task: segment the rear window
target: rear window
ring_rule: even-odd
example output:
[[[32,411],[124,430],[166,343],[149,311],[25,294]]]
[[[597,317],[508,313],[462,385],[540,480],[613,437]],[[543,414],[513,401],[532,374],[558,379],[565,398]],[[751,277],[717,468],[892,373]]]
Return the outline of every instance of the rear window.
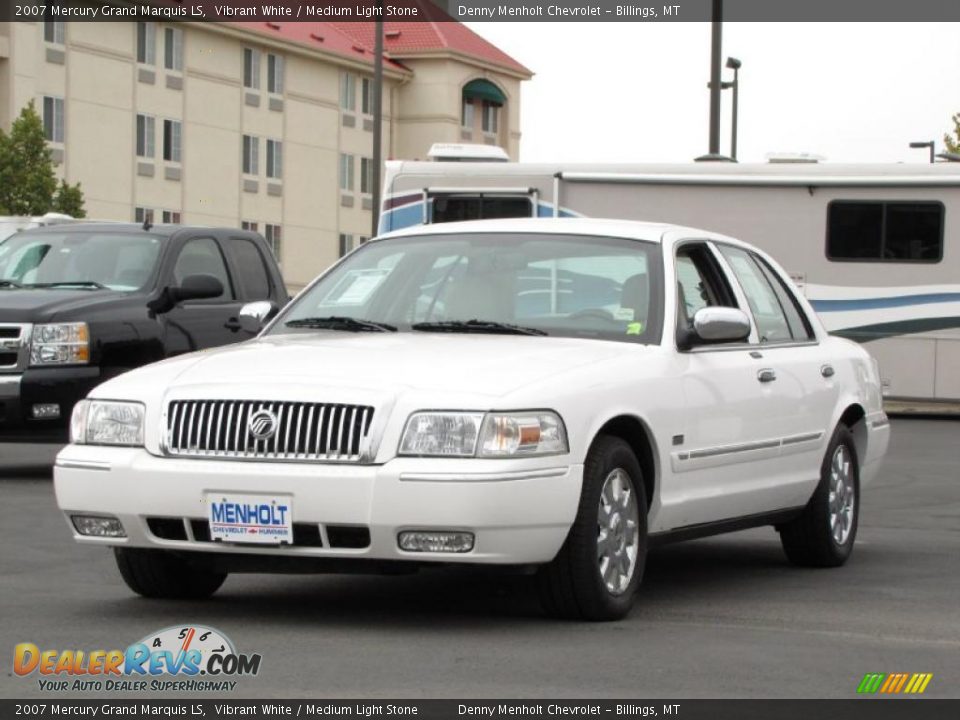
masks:
[[[432,223],[441,223],[483,219],[531,217],[532,213],[532,206],[530,198],[525,196],[451,195],[441,195],[432,197]]]
[[[827,239],[827,258],[833,261],[888,262],[894,263],[915,262],[937,263],[943,258],[944,205],[939,202],[884,202],[834,201],[828,205]]]

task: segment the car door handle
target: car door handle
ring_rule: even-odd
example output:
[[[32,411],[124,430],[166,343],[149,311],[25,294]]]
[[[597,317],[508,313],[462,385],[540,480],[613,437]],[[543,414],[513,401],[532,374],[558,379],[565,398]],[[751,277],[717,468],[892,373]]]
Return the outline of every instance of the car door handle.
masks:
[[[766,368],[758,371],[757,376],[758,381],[762,383],[766,383],[771,382],[776,380],[776,374],[774,370],[770,368]]]
[[[243,328],[238,318],[234,317],[227,320],[224,324],[225,328],[235,332]]]
[[[824,378],[828,378],[832,377],[835,373],[833,366],[829,364],[824,364],[820,370],[821,374]]]

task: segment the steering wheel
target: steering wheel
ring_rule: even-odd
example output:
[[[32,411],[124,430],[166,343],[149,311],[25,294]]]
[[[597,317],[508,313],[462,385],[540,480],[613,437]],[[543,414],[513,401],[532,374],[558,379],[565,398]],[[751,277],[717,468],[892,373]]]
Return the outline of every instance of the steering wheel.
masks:
[[[574,312],[567,316],[568,319],[595,318],[603,320],[607,322],[616,322],[613,314],[606,310],[601,308],[590,308]]]

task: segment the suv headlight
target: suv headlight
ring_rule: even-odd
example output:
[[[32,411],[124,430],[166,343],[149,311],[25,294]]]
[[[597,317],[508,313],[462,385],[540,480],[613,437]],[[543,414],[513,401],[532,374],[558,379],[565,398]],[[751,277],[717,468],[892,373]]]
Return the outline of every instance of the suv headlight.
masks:
[[[90,400],[81,400],[75,406],[71,417],[70,438],[72,443],[81,444],[143,446],[145,405],[133,402]]]
[[[87,364],[90,359],[89,329],[85,322],[40,324],[34,326],[32,333],[30,353],[30,365],[35,366]]]
[[[498,458],[561,454],[569,451],[565,429],[562,420],[556,413],[548,411],[498,412],[438,412],[415,412],[408,420],[402,437],[398,454],[402,456],[465,457]]]

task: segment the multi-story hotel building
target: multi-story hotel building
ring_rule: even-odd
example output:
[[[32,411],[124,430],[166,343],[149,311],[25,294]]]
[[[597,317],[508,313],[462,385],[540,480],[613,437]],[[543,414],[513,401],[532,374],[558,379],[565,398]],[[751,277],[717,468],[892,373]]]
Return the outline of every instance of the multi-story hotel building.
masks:
[[[297,289],[370,234],[372,206],[372,110],[373,22],[307,23],[237,22],[230,23],[72,22],[0,23],[0,124],[5,130],[29,101],[37,103],[60,176],[82,184],[88,217],[140,221],[150,212],[154,221],[256,228],[273,244],[290,288]],[[520,84],[532,75],[525,67],[459,23],[386,23],[382,139],[385,158],[423,159],[434,142],[496,143],[518,157]]]

